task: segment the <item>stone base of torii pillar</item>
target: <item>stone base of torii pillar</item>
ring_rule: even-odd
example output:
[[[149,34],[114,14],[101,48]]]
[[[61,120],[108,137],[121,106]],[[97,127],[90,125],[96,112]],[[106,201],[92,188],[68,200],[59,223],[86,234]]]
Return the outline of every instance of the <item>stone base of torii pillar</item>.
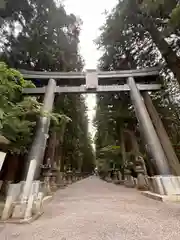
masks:
[[[180,201],[180,176],[166,175],[155,175],[157,176],[150,177],[148,178],[149,182],[150,191],[148,191],[142,192],[143,195],[156,200],[165,201],[172,201],[177,202],[175,201]]]
[[[1,221],[6,221],[10,219],[11,219],[10,222],[17,222],[19,223],[28,221],[42,214],[43,210],[42,209],[42,205],[44,201],[44,187],[42,182],[38,181],[33,181],[33,182],[30,195],[26,202],[25,201],[22,205],[21,198],[22,189],[24,185],[24,181],[21,182],[16,184],[10,184],[8,191],[6,200],[2,214],[1,219]]]

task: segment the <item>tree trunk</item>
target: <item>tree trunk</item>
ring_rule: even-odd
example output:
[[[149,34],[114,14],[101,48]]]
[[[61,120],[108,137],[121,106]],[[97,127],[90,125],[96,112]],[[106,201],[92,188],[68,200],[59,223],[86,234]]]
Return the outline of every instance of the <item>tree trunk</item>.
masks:
[[[60,169],[61,160],[62,150],[62,145],[59,139],[56,139],[56,144],[54,156],[54,160],[56,163],[58,169]]]
[[[157,30],[157,29],[152,20],[151,18],[145,17],[143,21],[143,24],[144,26],[148,31],[150,33],[153,40],[160,51],[163,57],[166,61],[167,65],[171,70],[174,74],[177,79],[177,80],[180,85],[180,60],[176,54],[169,45],[164,38],[163,34]]]
[[[19,161],[19,157],[18,155],[14,155],[8,154],[7,158],[6,162],[7,160],[7,167],[5,176],[5,180],[6,180],[14,182],[17,179],[15,179],[18,168]]]
[[[124,134],[122,128],[120,131],[120,143],[122,158],[123,162],[123,166],[122,171],[123,169],[122,174],[122,180],[124,180],[124,169],[127,164],[126,159],[126,152],[125,147]]]
[[[132,151],[136,154],[135,155],[139,154],[139,146],[135,135],[133,131],[127,130],[124,131],[127,132],[130,138],[132,147],[131,151],[134,150]]]
[[[48,158],[50,159],[51,167],[54,167],[55,163],[55,156],[56,142],[56,137],[57,139],[56,133],[54,130],[50,139],[49,145],[49,149]]]
[[[5,161],[3,165],[2,174],[1,178],[3,181],[3,183],[1,189],[1,193],[4,195],[6,195],[8,188],[10,183],[12,183],[16,181],[16,175],[18,170],[19,164],[19,156],[17,155],[13,155],[9,153],[8,153],[5,159]]]
[[[57,167],[57,184],[60,186],[63,181],[63,178],[64,170],[61,169],[64,168],[60,165],[62,165],[62,159],[63,149],[63,145],[60,139],[57,139],[55,153],[55,160]]]
[[[62,156],[60,164],[60,171],[63,172],[64,172],[65,168],[65,150],[62,146]]]
[[[56,141],[56,132],[54,131],[50,134],[49,138],[48,143],[46,150],[46,153],[44,161],[45,164],[50,164],[51,167],[50,168],[48,171],[49,175],[50,174],[55,165],[55,157]]]
[[[168,66],[174,74],[177,79],[177,80],[180,85],[180,59],[166,41],[165,38],[165,36],[159,31],[154,23],[152,18],[145,13],[143,13],[138,4],[136,0],[134,0],[130,2],[131,7],[133,7],[134,13],[132,17],[134,18],[135,22],[139,21],[139,22],[150,34],[154,42],[160,51]]]

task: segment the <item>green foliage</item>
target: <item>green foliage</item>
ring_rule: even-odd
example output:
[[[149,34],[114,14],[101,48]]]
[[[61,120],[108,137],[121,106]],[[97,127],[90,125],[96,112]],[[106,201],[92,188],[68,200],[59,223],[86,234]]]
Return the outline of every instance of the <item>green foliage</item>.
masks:
[[[67,123],[65,131],[65,136],[63,144],[64,150],[65,165],[77,170],[85,172],[91,172],[94,168],[95,161],[94,160],[94,155],[92,147],[92,141],[89,135],[88,128],[88,123],[87,110],[85,105],[85,101],[84,97],[80,96],[68,95],[70,96],[64,96],[63,101],[63,105],[61,109],[68,117],[72,119],[72,122]],[[62,98],[60,100],[60,101],[62,105]],[[58,107],[60,105],[57,103]]]
[[[21,154],[27,151],[29,145],[32,141],[33,133],[33,128],[35,127],[37,118],[38,116],[42,116],[42,104],[39,103],[35,97],[22,97],[22,89],[25,87],[35,87],[33,83],[29,81],[24,80],[21,74],[17,71],[11,68],[8,68],[6,64],[0,61],[0,134],[7,138],[10,142],[9,150],[14,153]],[[63,121],[69,121],[69,118],[63,114],[55,113],[47,113],[52,120],[55,126],[56,127],[60,127]]]
[[[99,172],[103,172],[107,174],[108,171],[110,167],[109,164],[109,159],[98,158],[97,160],[97,164],[98,170]]]
[[[111,152],[117,154],[119,154],[119,151],[117,150],[120,150],[120,146],[107,146],[101,149],[102,152]]]
[[[175,27],[179,27],[180,23],[180,5],[177,6],[177,7],[173,9],[170,18],[171,16],[170,20],[170,24],[174,26]]]
[[[81,20],[72,14],[67,14],[63,5],[57,6],[56,1],[42,0],[7,0],[6,8],[0,10],[0,14],[4,21],[1,26],[2,48],[1,60],[6,62],[10,66],[14,68],[19,69],[46,71],[74,71],[81,70],[83,66],[83,61],[80,55],[78,46],[79,42],[79,36],[81,24]],[[14,118],[16,122],[15,128],[8,123],[4,133],[11,141],[10,149],[15,152],[18,150],[25,152],[32,141],[32,131],[38,116],[47,116],[51,117],[50,136],[56,131],[57,139],[53,144],[56,148],[56,158],[60,159],[62,171],[68,166],[83,171],[91,172],[94,167],[94,153],[92,147],[92,142],[88,130],[88,120],[87,116],[85,102],[82,96],[61,95],[56,98],[53,113],[49,114],[41,111],[41,104],[37,102],[36,98],[22,98],[21,90],[24,85],[20,87],[15,84],[14,87],[19,89],[14,90],[15,96],[13,108],[6,112],[9,114],[17,114]],[[0,118],[4,118],[4,112],[0,112]],[[13,95],[13,91],[9,91],[9,95]],[[10,121],[10,118],[5,117],[6,121]],[[23,80],[22,76],[18,78]],[[40,82],[35,84],[42,84]]]
[[[114,167],[117,168],[121,168],[123,164],[122,159],[121,153],[121,149],[120,146],[113,146],[109,145],[105,147],[104,146],[101,150],[100,148],[99,161],[98,166],[101,167],[105,167],[106,170],[107,166],[110,168]],[[105,164],[105,166],[102,165]]]
[[[11,142],[10,147],[11,151],[19,153],[25,151],[28,145],[32,140],[32,130],[35,124],[36,117],[33,121],[29,121],[28,118],[34,116],[40,111],[40,106],[36,99],[31,97],[27,97],[23,99],[22,95],[22,91],[23,87],[35,87],[32,83],[23,79],[22,75],[17,71],[13,69],[7,67],[6,63],[0,62],[0,133],[5,137]]]
[[[11,30],[3,29],[3,39],[5,38],[4,50],[2,58],[4,60],[13,67],[18,68],[40,70],[51,70],[56,71],[65,70],[67,71],[80,68],[82,67],[82,61],[78,51],[79,34],[81,21],[72,14],[68,15],[63,6],[57,7],[55,1],[43,0],[34,0],[30,1],[24,0],[28,6],[21,5],[21,11],[22,19],[16,19],[14,14],[11,19],[11,23],[9,23],[8,18],[5,22]],[[14,30],[15,23],[20,25],[21,30],[17,37]],[[11,6],[15,12],[16,8],[11,1]]]
[[[67,123],[72,121],[69,117],[64,114],[61,114],[59,113],[54,112],[50,114],[51,119],[52,123],[54,125],[56,132],[59,128],[60,130],[63,126],[64,125]]]

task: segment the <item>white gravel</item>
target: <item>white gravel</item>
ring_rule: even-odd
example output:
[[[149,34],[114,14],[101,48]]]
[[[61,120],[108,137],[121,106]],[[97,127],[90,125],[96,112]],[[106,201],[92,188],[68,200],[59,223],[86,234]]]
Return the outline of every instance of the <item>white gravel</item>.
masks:
[[[0,225],[0,240],[9,240],[13,239],[20,240],[126,240],[137,240],[180,240],[180,204],[164,203],[149,199],[143,196],[135,189],[128,189],[122,186],[118,186],[104,182],[95,177],[91,177],[83,180],[72,185],[63,190],[59,190],[52,201],[46,207],[44,215],[39,219],[29,225]]]

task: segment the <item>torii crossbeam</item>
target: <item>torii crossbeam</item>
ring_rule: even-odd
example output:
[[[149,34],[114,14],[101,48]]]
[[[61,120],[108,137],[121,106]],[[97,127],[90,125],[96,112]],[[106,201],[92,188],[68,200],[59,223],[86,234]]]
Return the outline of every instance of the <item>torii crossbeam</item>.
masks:
[[[91,93],[110,92],[131,91],[128,85],[126,82],[127,78],[131,77],[135,78],[137,88],[141,91],[150,91],[159,90],[161,87],[161,85],[157,83],[157,77],[159,74],[159,68],[150,68],[148,69],[134,70],[112,71],[103,72],[94,70],[88,70],[85,72],[38,72],[22,70],[21,71],[25,79],[29,79],[37,83],[36,80],[39,80],[42,86],[41,87],[24,89],[24,94],[30,94],[34,95],[38,94],[45,94],[47,84],[49,79],[55,79],[57,85],[55,89],[55,93]],[[146,80],[148,76],[148,81]]]

